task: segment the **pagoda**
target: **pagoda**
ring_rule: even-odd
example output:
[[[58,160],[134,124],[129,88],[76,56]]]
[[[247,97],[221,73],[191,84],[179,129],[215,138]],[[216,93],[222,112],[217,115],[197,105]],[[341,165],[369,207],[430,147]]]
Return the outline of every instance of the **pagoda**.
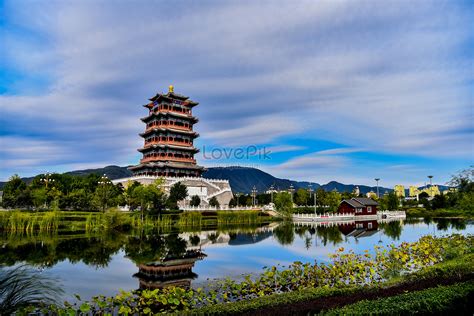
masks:
[[[200,151],[193,144],[195,138],[200,135],[193,130],[193,125],[198,122],[198,119],[192,115],[192,110],[198,103],[191,100],[186,96],[175,93],[173,86],[169,86],[169,91],[165,94],[159,93],[149,99],[150,103],[143,105],[148,111],[148,115],[141,119],[146,125],[145,131],[139,135],[144,138],[144,146],[137,150],[143,154],[143,156],[138,165],[129,167],[134,176],[179,177],[200,177],[206,168],[197,165],[194,155]]]

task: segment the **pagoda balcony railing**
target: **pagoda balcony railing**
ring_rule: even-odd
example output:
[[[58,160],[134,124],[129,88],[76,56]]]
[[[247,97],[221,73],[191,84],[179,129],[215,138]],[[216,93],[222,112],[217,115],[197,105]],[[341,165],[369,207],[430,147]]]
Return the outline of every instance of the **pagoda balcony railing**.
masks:
[[[163,141],[159,141],[145,142],[144,148],[146,148],[150,147],[154,145],[174,145],[190,147],[194,145],[190,142],[183,142],[173,141],[169,141],[161,140]]]
[[[192,112],[190,111],[181,111],[170,109],[166,109],[159,107],[152,112],[155,113],[159,113],[157,112],[164,113],[170,112],[173,113],[180,114],[187,117],[192,117]]]
[[[139,161],[142,163],[154,161],[172,161],[183,162],[196,163],[196,160],[193,158],[184,158],[169,156],[158,156],[156,157],[151,157],[143,158]]]
[[[153,124],[148,127],[147,127],[146,131],[148,131],[155,128],[164,127],[171,127],[175,129],[188,131],[192,131],[191,126],[182,126],[170,123],[159,123],[157,124]]]
[[[170,110],[177,111],[187,112],[191,113],[191,110],[186,108],[185,105],[182,105],[172,104],[165,102],[163,102],[159,104],[155,109],[162,111]],[[148,105],[150,107],[154,107],[153,102]]]

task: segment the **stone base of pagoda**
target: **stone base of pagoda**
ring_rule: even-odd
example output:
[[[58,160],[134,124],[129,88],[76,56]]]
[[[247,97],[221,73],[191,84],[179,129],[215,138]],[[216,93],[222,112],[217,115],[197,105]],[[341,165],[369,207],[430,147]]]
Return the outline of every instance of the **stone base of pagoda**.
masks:
[[[158,179],[163,179],[164,181],[163,187],[166,193],[169,193],[170,188],[176,183],[180,182],[186,186],[188,190],[188,197],[183,201],[181,201],[179,206],[183,208],[190,205],[191,198],[195,195],[199,196],[201,200],[200,206],[209,206],[209,200],[215,196],[220,206],[224,208],[228,207],[230,201],[233,197],[232,191],[228,180],[214,179],[208,179],[200,177],[170,177],[148,176],[134,176],[132,177],[118,179],[111,181],[115,184],[121,183],[125,189],[132,182],[136,181],[144,185],[148,185],[153,183]]]

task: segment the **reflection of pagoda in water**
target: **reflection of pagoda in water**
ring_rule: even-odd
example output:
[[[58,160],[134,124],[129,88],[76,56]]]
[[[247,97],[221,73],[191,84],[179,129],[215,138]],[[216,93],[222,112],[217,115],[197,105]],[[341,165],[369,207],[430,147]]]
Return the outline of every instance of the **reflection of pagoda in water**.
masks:
[[[378,230],[378,224],[377,220],[369,220],[365,221],[356,221],[339,225],[338,226],[339,229],[345,236],[357,238],[366,237],[374,235]]]
[[[170,286],[189,288],[192,280],[196,278],[197,276],[192,270],[196,261],[204,259],[203,258],[207,256],[199,250],[187,250],[182,256],[176,257],[166,258],[162,260],[138,265],[139,271],[133,276],[139,278],[139,289],[159,289]]]

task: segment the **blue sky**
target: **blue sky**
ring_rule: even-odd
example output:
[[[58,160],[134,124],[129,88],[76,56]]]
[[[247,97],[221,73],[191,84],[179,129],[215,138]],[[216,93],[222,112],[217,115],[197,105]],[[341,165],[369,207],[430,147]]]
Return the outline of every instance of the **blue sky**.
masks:
[[[280,177],[324,183],[333,180],[347,183],[372,184],[375,177],[382,178],[381,185],[424,184],[427,175],[433,175],[436,182],[445,183],[452,174],[473,164],[474,152],[473,100],[474,82],[473,78],[474,32],[471,24],[474,17],[473,1],[182,1],[174,2],[148,1],[12,1],[0,2],[0,179],[4,180],[15,173],[28,176],[43,172],[59,172],[83,168],[135,164],[141,155],[135,150],[143,144],[138,134],[145,128],[139,118],[146,114],[141,105],[157,92],[166,92],[169,84],[175,85],[175,90],[201,103],[193,112],[201,119],[195,128],[201,135],[196,144],[202,149],[197,158],[205,166],[245,165],[258,167]],[[266,157],[251,155],[246,159],[229,158],[211,159],[203,154],[218,149],[233,150],[250,146],[271,152]]]

